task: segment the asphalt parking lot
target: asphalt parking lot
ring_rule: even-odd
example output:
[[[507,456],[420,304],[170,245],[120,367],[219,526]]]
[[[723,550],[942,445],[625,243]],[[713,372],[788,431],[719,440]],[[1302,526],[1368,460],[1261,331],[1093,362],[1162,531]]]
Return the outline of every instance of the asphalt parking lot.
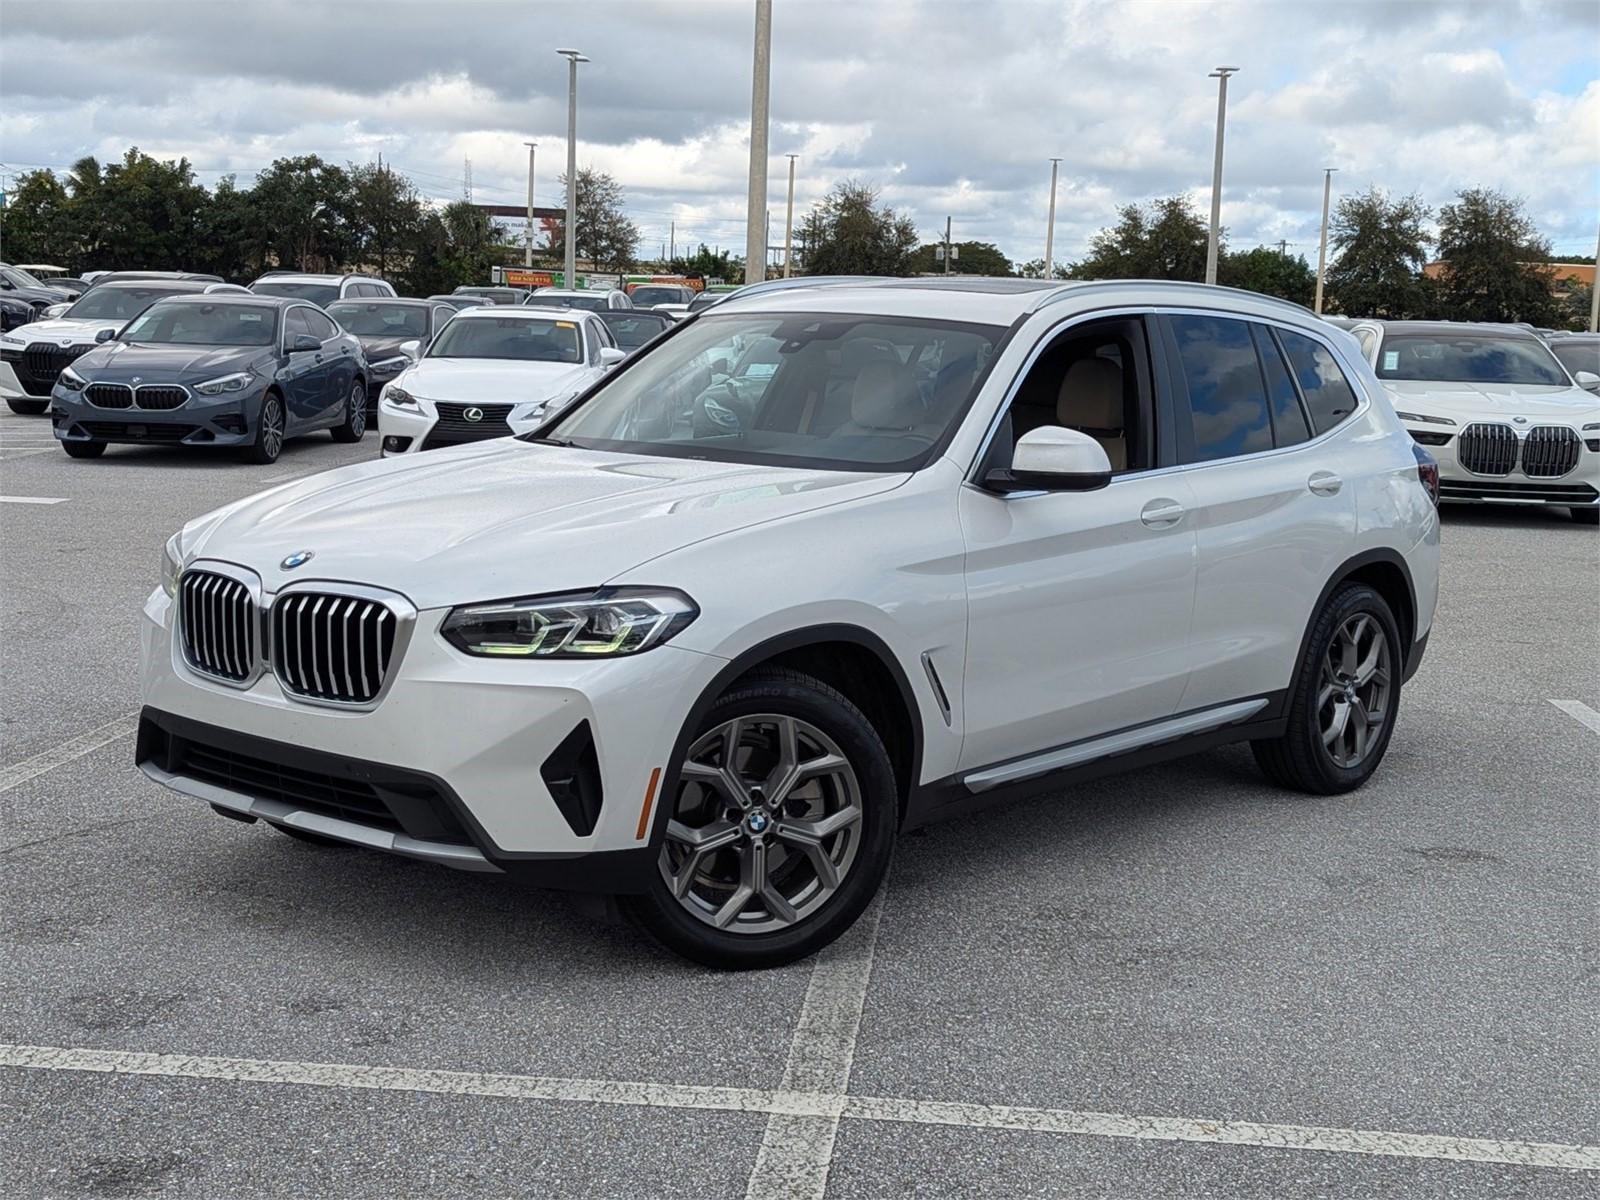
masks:
[[[1333,800],[1288,796],[1265,786],[1246,750],[1220,751],[906,836],[874,915],[817,960],[766,973],[723,975],[687,965],[557,895],[372,854],[321,849],[228,821],[145,780],[132,766],[138,615],[167,535],[189,517],[273,482],[369,457],[378,446],[297,440],[268,468],[195,453],[114,447],[101,461],[68,461],[41,419],[0,414],[0,963],[0,1196],[1082,1196],[1591,1197],[1600,1178],[1595,876],[1600,768],[1600,536],[1557,513],[1447,509],[1441,607],[1424,670],[1406,691],[1389,759],[1366,790]]]

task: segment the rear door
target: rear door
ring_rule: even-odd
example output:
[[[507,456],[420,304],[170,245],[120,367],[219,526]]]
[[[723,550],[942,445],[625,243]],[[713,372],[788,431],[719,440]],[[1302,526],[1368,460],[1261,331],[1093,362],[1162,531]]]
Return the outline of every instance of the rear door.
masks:
[[[1191,645],[1194,667],[1179,706],[1184,711],[1274,695],[1289,686],[1311,606],[1354,540],[1356,481],[1344,479],[1323,435],[1353,412],[1355,399],[1326,344],[1308,334],[1268,323],[1199,312],[1173,312],[1161,318],[1163,337],[1178,400],[1178,455],[1194,499],[1197,570]],[[1323,387],[1328,382],[1321,424],[1305,389]],[[1290,354],[1300,356],[1309,375],[1299,383]],[[1332,397],[1342,385],[1346,399]]]

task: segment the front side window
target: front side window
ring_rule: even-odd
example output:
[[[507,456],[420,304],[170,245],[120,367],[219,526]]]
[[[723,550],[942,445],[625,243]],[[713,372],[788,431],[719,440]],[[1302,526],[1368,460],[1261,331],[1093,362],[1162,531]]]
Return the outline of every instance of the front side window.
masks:
[[[601,345],[596,325],[591,322],[585,322],[584,328],[590,364],[598,362]]]
[[[509,317],[473,316],[452,320],[434,341],[427,354],[427,358],[497,359],[578,364],[584,360],[577,324],[573,322]]]
[[[186,303],[157,303],[149,308],[124,330],[120,340],[131,343],[237,346],[270,346],[276,342],[277,311],[274,307],[243,304]]]
[[[339,327],[322,312],[302,309],[299,313],[305,320],[312,335],[324,342],[339,335]]]
[[[256,294],[309,301],[320,306],[329,304],[339,299],[339,287],[335,284],[304,282],[289,282],[270,279],[253,284],[250,290]]]
[[[703,318],[616,374],[548,433],[549,438],[585,448],[724,461],[868,471],[916,470],[930,461],[964,414],[1004,331],[998,327],[931,320],[824,314],[733,314]]]
[[[416,306],[395,303],[342,301],[328,308],[328,314],[347,331],[355,335],[365,337],[396,337],[421,338],[426,336],[427,310]]]
[[[1273,442],[1268,403],[1248,321],[1225,318],[1193,316],[1175,316],[1169,319],[1188,392],[1193,442],[1184,460],[1198,462],[1229,458],[1271,449]]]
[[[1290,368],[1312,419],[1316,433],[1320,435],[1335,427],[1353,413],[1357,405],[1356,395],[1330,351],[1312,338],[1284,329],[1278,329],[1276,334],[1287,356]]]
[[[1443,334],[1398,333],[1383,338],[1376,371],[1380,380],[1567,386],[1568,381],[1547,345],[1538,339],[1450,332]]]

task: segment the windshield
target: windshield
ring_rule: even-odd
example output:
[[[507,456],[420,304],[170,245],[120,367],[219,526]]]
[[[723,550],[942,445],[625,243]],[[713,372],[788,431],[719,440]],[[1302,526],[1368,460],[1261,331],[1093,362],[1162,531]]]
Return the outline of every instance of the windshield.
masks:
[[[678,286],[637,286],[632,293],[633,304],[640,307],[647,307],[658,304],[669,304],[686,303],[690,297],[685,295],[685,289]]]
[[[156,300],[176,294],[198,291],[198,287],[186,288],[123,286],[114,285],[97,287],[85,293],[63,316],[74,319],[126,320],[136,316]]]
[[[384,337],[425,338],[427,333],[427,309],[418,306],[378,302],[360,302],[344,301],[329,306],[328,313],[347,331],[360,337]]]
[[[666,328],[670,322],[661,315],[618,310],[599,314],[600,318],[611,332],[619,348],[631,350],[639,347]]]
[[[578,327],[574,322],[516,317],[465,316],[453,319],[438,336],[427,354],[427,358],[499,359],[577,364],[582,361]]]
[[[119,340],[138,343],[232,346],[269,346],[275,344],[278,312],[275,307],[244,304],[183,303],[155,303],[125,329]]]
[[[34,288],[46,286],[38,280],[24,271],[11,267],[0,268],[0,275],[12,286],[16,288]]]
[[[1588,341],[1576,342],[1556,341],[1551,344],[1552,353],[1574,375],[1581,370],[1600,375],[1600,341]]]
[[[1436,334],[1396,334],[1383,338],[1376,373],[1380,379],[1402,381],[1450,382],[1571,386],[1546,344],[1534,339],[1477,335]]]
[[[320,306],[324,306],[339,299],[339,288],[337,284],[267,280],[251,285],[250,291],[263,295],[305,300]]]
[[[600,310],[607,307],[606,300],[603,294],[597,294],[592,296],[567,294],[545,294],[535,293],[525,300],[526,305],[559,308],[581,309],[592,311]]]
[[[845,315],[709,315],[682,329],[601,386],[582,406],[546,432],[550,438],[588,448],[713,460],[856,470],[915,470],[929,462],[965,411],[1004,331],[997,327],[936,321]]]

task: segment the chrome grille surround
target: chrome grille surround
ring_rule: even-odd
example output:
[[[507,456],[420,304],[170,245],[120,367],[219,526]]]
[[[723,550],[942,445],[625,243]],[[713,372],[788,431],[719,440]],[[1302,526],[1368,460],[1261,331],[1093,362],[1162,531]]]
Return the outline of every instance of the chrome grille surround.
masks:
[[[1456,455],[1458,463],[1468,472],[1482,476],[1506,476],[1515,468],[1519,457],[1519,439],[1510,425],[1491,422],[1475,422],[1464,429],[1457,439]]]
[[[1572,427],[1543,425],[1532,428],[1524,439],[1522,447],[1522,472],[1530,478],[1549,479],[1561,478],[1576,468],[1580,453],[1580,437]]]
[[[263,642],[261,580],[253,571],[231,564],[201,560],[187,567],[180,576],[174,606],[178,645],[186,665],[193,671],[225,686],[243,689],[251,687],[263,674],[266,666]]]
[[[417,610],[403,597],[387,590],[339,582],[309,580],[296,582],[276,593],[268,616],[268,639],[272,672],[286,695],[294,701],[343,709],[365,710],[376,707],[391,686],[415,624]]]

